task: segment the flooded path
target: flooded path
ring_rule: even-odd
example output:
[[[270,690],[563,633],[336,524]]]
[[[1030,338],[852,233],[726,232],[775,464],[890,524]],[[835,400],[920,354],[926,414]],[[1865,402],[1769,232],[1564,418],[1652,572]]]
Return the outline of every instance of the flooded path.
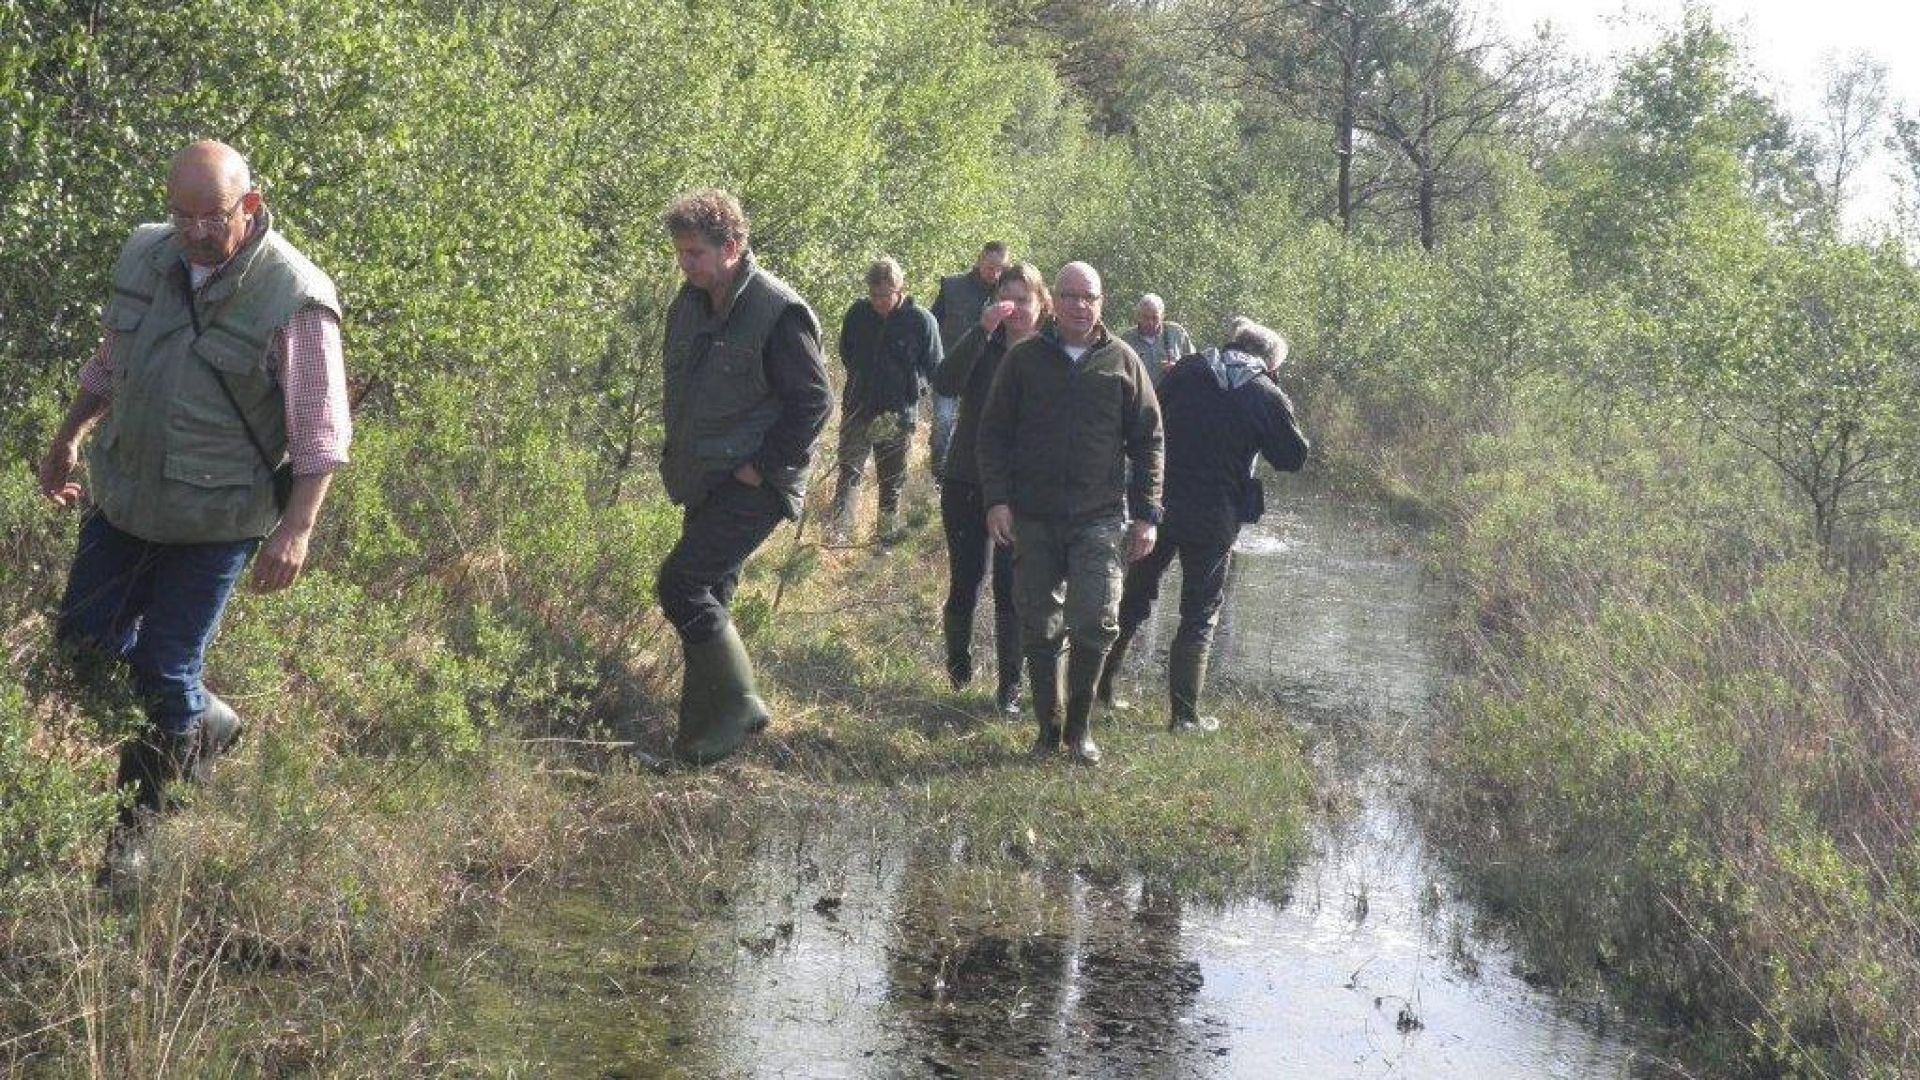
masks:
[[[1145,884],[971,869],[944,843],[878,811],[820,807],[765,825],[735,877],[708,885],[698,918],[663,919],[618,874],[507,913],[500,939],[443,980],[451,1009],[461,1019],[462,1067],[499,1076],[1006,1077],[1623,1077],[1648,1075],[1656,1060],[1598,1007],[1574,1008],[1527,984],[1520,958],[1483,932],[1425,845],[1412,808],[1409,765],[1443,675],[1434,634],[1439,605],[1402,536],[1328,497],[1289,491],[1270,501],[1280,509],[1243,536],[1215,669],[1243,692],[1277,700],[1311,735],[1330,803],[1285,899],[1203,907]],[[1157,649],[1132,676],[1139,697],[1158,712],[1164,652]],[[1175,620],[1169,605],[1156,628],[1162,648]]]

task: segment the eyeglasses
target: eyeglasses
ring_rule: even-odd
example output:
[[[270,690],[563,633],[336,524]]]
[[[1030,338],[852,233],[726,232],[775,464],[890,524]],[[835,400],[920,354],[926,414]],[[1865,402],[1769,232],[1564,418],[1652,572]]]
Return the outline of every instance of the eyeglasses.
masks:
[[[230,207],[216,216],[200,217],[173,212],[169,213],[169,221],[175,229],[183,232],[189,232],[196,228],[206,233],[218,232],[228,226],[244,200],[244,195]]]
[[[1063,303],[1067,303],[1090,306],[1098,303],[1102,298],[1101,294],[1063,291],[1055,293],[1056,299]]]

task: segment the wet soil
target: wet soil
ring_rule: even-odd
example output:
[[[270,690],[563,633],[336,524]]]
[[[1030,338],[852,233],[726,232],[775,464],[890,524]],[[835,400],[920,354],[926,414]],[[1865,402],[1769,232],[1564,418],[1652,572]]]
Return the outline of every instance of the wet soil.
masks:
[[[1328,804],[1286,897],[1206,907],[1150,882],[971,867],[946,835],[870,805],[806,807],[763,822],[727,879],[701,883],[668,912],[645,893],[637,864],[614,857],[592,879],[506,910],[496,934],[442,974],[440,991],[457,1017],[447,1049],[474,1072],[505,1076],[1010,1077],[1629,1077],[1664,1073],[1647,1040],[1599,1004],[1563,1001],[1529,982],[1524,959],[1484,926],[1425,843],[1414,808],[1419,740],[1445,677],[1435,638],[1441,600],[1415,560],[1413,538],[1324,494],[1276,490],[1267,522],[1243,534],[1216,657],[1220,690],[1273,702],[1307,730]],[[1128,677],[1143,700],[1155,700],[1175,614],[1169,606]]]

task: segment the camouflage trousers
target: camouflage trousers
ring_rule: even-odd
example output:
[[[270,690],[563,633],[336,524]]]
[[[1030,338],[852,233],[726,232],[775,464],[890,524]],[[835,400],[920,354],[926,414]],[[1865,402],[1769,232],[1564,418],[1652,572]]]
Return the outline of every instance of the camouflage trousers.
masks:
[[[1126,528],[1123,516],[1117,513],[1076,521],[1015,517],[1014,592],[1027,658],[1044,660],[1060,656],[1069,640],[1076,649],[1104,656],[1118,635],[1118,608],[1123,583],[1123,546]]]

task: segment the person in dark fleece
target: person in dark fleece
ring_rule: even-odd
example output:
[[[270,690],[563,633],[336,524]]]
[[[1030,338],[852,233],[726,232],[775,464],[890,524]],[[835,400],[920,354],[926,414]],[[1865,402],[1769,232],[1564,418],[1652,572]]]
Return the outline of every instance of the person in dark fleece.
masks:
[[[904,275],[898,262],[884,256],[871,264],[866,275],[867,296],[852,303],[844,317],[839,337],[839,354],[847,374],[842,396],[837,485],[828,519],[828,533],[837,543],[847,542],[856,514],[856,500],[870,456],[874,462],[879,491],[877,532],[881,542],[891,542],[899,533],[899,514],[910,442],[916,425],[918,400],[942,359],[941,339],[933,317],[904,292]]]
[[[935,393],[959,400],[950,453],[941,469],[941,510],[948,549],[950,578],[943,616],[947,672],[956,691],[968,685],[973,675],[972,643],[974,619],[990,560],[997,667],[996,707],[1003,713],[1018,716],[1022,657],[1019,622],[1014,600],[1012,548],[994,544],[988,534],[976,450],[979,423],[993,379],[1006,352],[1036,335],[1053,308],[1042,274],[1030,264],[1015,263],[1001,272],[994,301],[986,306],[975,325],[963,334],[936,371],[933,382]]]
[[[1117,609],[1124,566],[1151,551],[1161,514],[1162,436],[1159,411],[1149,376],[1138,356],[1101,324],[1101,276],[1087,263],[1073,261],[1059,270],[1053,291],[1056,315],[1050,327],[1007,352],[995,376],[978,431],[977,453],[988,531],[996,543],[1014,547],[1014,587],[1038,728],[1035,756],[1049,756],[1064,747],[1074,763],[1095,766],[1102,756],[1090,733],[1091,710],[1106,651],[1117,636]],[[1064,730],[1060,712],[1063,657],[1066,692]]]
[[[1256,454],[1281,471],[1297,471],[1304,465],[1310,445],[1296,424],[1292,404],[1274,380],[1288,350],[1281,335],[1245,317],[1233,321],[1225,346],[1190,355],[1176,364],[1160,383],[1159,398],[1165,433],[1165,496],[1160,538],[1153,550],[1128,568],[1119,610],[1119,635],[1108,655],[1098,688],[1099,700],[1114,705],[1114,678],[1133,638],[1157,598],[1161,577],[1176,556],[1181,562],[1180,623],[1169,652],[1170,731],[1216,730],[1217,721],[1198,712],[1212,638],[1224,597],[1232,549],[1242,524],[1257,521],[1264,510],[1263,488],[1253,473]]]

